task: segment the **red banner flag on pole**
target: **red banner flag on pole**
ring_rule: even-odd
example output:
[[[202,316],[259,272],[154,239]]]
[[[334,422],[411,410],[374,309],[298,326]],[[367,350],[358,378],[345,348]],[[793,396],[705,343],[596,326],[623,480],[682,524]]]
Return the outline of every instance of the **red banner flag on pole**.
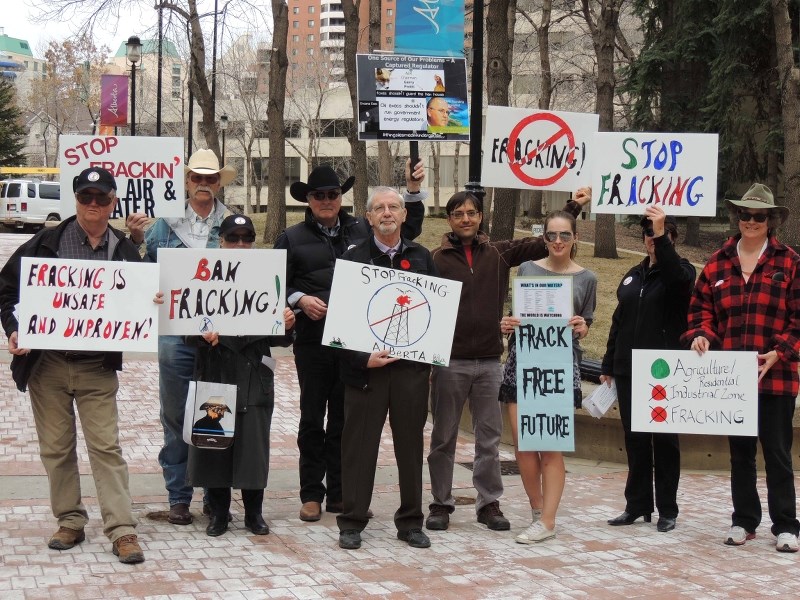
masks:
[[[128,75],[101,75],[101,99],[100,124],[110,126],[124,126],[128,124]]]

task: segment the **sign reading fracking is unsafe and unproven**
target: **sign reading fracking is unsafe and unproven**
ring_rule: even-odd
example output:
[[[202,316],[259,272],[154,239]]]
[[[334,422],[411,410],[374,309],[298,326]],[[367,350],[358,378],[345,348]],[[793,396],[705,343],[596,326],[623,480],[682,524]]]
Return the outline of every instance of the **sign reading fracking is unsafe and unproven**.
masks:
[[[487,108],[486,131],[483,144],[482,181],[486,186],[525,189],[547,189],[557,191],[573,191],[579,187],[589,184],[591,177],[592,141],[598,129],[599,116],[594,114],[563,112],[490,106]]]

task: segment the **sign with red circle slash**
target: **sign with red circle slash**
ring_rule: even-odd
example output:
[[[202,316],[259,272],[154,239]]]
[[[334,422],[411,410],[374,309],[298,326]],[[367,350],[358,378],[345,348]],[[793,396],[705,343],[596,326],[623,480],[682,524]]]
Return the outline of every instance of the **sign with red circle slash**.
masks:
[[[588,159],[591,153],[593,136],[598,130],[599,115],[489,106],[487,112],[487,126],[483,150],[482,183],[488,186],[524,189],[547,189],[561,191],[573,191],[589,182],[591,177]]]

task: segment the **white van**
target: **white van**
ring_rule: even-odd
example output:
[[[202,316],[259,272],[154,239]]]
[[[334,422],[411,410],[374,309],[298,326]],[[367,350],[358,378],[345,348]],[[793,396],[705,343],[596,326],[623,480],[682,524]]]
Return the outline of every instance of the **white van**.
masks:
[[[21,179],[0,181],[0,223],[10,228],[23,229],[27,227],[35,229],[41,228],[48,221],[56,222],[61,220],[60,211],[60,183]]]

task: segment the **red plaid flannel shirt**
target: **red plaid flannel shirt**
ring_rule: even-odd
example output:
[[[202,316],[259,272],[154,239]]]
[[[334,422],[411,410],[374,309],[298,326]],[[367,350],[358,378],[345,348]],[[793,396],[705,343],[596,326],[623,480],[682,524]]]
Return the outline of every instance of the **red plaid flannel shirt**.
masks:
[[[687,330],[680,339],[688,346],[695,337],[703,336],[708,339],[713,350],[730,350],[755,351],[762,354],[776,349],[779,359],[759,383],[759,391],[764,394],[797,396],[800,385],[798,370],[800,355],[800,255],[771,237],[749,280],[744,280],[736,247],[739,236],[730,239],[710,258],[697,281],[690,304]]]

